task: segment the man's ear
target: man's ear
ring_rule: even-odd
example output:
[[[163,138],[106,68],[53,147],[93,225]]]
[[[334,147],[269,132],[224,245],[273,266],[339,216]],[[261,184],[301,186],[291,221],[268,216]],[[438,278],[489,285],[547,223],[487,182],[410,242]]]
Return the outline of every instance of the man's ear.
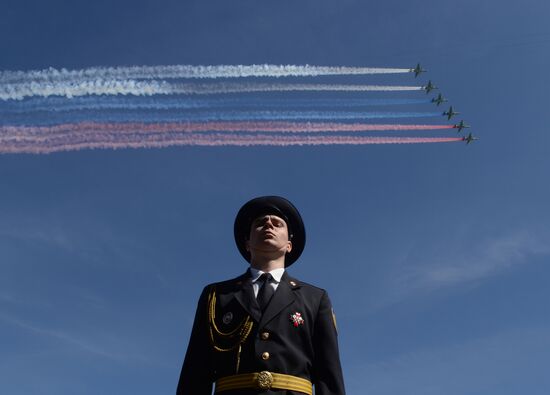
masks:
[[[292,241],[289,240],[288,242],[287,249],[287,253],[290,253],[292,249]]]

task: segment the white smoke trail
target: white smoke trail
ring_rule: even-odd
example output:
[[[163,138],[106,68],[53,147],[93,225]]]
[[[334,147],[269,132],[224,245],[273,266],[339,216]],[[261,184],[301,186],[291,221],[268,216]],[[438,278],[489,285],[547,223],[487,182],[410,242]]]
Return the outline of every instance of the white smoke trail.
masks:
[[[354,92],[377,91],[416,91],[423,90],[423,86],[398,86],[364,85],[324,84],[283,84],[261,83],[220,83],[204,84],[182,83],[170,83],[166,81],[107,80],[96,80],[71,83],[36,83],[38,82],[0,85],[0,100],[20,100],[26,97],[34,97],[63,96],[69,98],[88,95],[132,95],[136,96],[169,95],[177,94],[186,95],[223,94],[234,93],[300,91],[331,91]]]
[[[167,94],[169,84],[162,82],[151,81],[145,82],[130,80],[116,81],[118,80],[96,80],[74,83],[39,83],[35,82],[27,83],[0,85],[0,100],[20,100],[26,97],[34,97],[63,96],[69,98],[80,96],[93,95],[123,95],[150,96],[156,94]]]
[[[384,68],[332,66],[290,65],[278,65],[265,64],[261,65],[198,65],[142,66],[120,67],[97,67],[75,70],[49,68],[42,70],[20,71],[6,71],[0,72],[0,83],[46,82],[63,81],[77,81],[103,79],[204,79],[227,78],[266,77],[312,77],[334,75],[356,75],[410,73],[410,68]]]

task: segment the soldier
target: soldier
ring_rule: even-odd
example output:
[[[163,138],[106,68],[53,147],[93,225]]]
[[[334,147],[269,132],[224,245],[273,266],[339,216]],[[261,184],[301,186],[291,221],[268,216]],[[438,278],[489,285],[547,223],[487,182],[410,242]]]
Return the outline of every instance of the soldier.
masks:
[[[302,253],[305,243],[305,229],[299,212],[287,199],[275,196],[265,196],[248,201],[238,212],[234,226],[235,241],[240,252],[250,265],[246,273],[234,279],[206,286],[200,297],[194,323],[177,390],[177,395],[211,395],[213,384],[216,394],[225,395],[247,394],[312,395],[314,386],[316,395],[345,395],[338,349],[336,324],[330,301],[326,291],[292,278],[285,269],[294,263]]]

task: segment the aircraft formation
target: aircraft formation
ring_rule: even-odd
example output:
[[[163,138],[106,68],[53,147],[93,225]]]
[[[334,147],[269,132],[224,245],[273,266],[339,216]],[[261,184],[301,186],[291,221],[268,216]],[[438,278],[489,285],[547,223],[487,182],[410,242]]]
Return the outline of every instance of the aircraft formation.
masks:
[[[452,119],[460,113],[452,106],[440,111],[439,106],[449,101],[440,93],[428,96],[438,88],[431,80],[420,84],[395,84],[387,77],[388,84],[373,84],[355,76],[407,74],[417,77],[426,72],[419,64],[412,68],[253,64],[249,65],[174,65],[95,67],[74,70],[49,68],[42,70],[14,71],[0,71],[0,153],[20,153],[41,154],[82,149],[157,148],[172,146],[296,146],[391,144],[418,144],[456,142],[470,143],[477,139],[471,133],[453,136],[401,135],[405,131],[431,131],[456,129],[459,134],[470,125]],[[390,121],[382,123],[376,120],[436,118],[445,117],[447,122],[404,122]],[[437,107],[437,111],[403,111],[400,106],[417,104]],[[341,76],[338,82],[325,78],[319,82],[321,76]],[[399,92],[413,92],[404,97]],[[298,83],[294,77],[304,77]]]
[[[420,63],[418,63],[414,68],[410,69],[410,72],[413,72],[416,78],[422,73],[427,72],[427,70],[422,68]],[[448,110],[443,112],[442,115],[446,117],[449,120],[460,113],[454,110],[451,105]],[[438,106],[445,102],[449,101],[443,97],[440,92],[437,97],[431,99],[431,102],[436,104]],[[457,129],[457,133],[460,133],[463,129],[471,127],[465,123],[463,119],[461,121],[453,126],[453,128]],[[427,95],[433,90],[438,88],[429,80],[427,84],[423,88],[426,92]],[[479,138],[472,135],[470,132],[467,137],[463,137],[463,141],[464,141],[468,144],[475,140],[479,140]]]

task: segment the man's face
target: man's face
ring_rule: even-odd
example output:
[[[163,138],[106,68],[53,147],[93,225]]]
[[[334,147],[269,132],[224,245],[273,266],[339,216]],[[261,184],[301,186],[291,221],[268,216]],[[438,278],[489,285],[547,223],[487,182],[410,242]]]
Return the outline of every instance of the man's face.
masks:
[[[250,252],[254,255],[254,252],[267,253],[280,251],[286,253],[291,252],[292,244],[289,238],[287,223],[280,217],[273,215],[264,215],[255,219],[251,225],[250,236],[247,245]]]

